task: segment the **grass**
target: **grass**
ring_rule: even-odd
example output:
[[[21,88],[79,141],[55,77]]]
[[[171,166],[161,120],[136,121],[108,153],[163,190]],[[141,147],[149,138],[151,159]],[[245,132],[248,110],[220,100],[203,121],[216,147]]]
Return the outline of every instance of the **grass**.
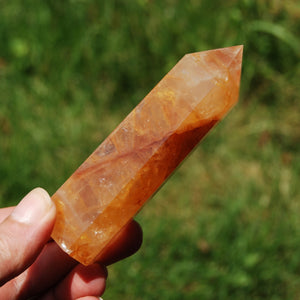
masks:
[[[144,230],[144,242],[141,250],[134,256],[111,267],[107,290],[103,298],[120,299],[298,299],[300,295],[300,192],[299,188],[300,160],[299,82],[300,72],[300,7],[297,1],[180,1],[176,0],[160,1],[88,1],[26,1],[0,1],[0,201],[3,206],[16,204],[32,187],[43,186],[52,194],[90,153],[185,53],[239,44],[245,45],[240,103],[214,130],[177,171],[137,217]]]

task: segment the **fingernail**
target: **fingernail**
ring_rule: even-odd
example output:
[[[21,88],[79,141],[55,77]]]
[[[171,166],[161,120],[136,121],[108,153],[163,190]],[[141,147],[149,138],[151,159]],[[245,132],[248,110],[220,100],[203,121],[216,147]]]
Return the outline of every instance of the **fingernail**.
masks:
[[[36,188],[26,195],[13,211],[10,216],[17,221],[21,223],[30,224],[38,222],[49,213],[53,210],[55,210],[55,206],[47,192],[41,188]]]

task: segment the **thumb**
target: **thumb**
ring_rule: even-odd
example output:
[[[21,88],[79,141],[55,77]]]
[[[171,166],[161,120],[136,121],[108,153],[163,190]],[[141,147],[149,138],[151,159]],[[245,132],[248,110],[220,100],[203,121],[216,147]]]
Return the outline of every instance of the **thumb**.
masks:
[[[30,265],[31,265],[38,255],[49,238],[54,225],[56,211],[55,206],[47,192],[41,188],[37,188],[27,194],[13,211],[0,225],[0,285],[2,285],[6,282],[22,272]]]

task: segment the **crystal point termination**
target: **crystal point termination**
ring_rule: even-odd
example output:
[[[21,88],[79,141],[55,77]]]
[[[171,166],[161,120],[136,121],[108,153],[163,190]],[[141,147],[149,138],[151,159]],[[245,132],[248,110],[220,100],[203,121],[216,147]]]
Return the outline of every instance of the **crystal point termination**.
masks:
[[[132,218],[185,157],[204,136],[229,110],[238,100],[243,46],[225,48],[189,54],[185,55],[159,83],[57,191],[52,198],[56,204],[58,213],[52,237],[64,251],[83,264],[87,265],[101,259],[101,255],[111,240]]]

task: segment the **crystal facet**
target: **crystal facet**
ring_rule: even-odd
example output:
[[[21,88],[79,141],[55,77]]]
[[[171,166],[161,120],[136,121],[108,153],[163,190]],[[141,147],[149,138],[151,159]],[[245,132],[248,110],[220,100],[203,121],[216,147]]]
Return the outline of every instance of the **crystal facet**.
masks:
[[[67,253],[80,262],[87,265],[101,259],[101,254],[110,241],[132,218],[185,157],[204,136],[229,110],[238,100],[243,46],[225,48],[189,54],[185,55],[143,100],[73,174],[52,197],[56,204],[58,213],[52,237]]]

